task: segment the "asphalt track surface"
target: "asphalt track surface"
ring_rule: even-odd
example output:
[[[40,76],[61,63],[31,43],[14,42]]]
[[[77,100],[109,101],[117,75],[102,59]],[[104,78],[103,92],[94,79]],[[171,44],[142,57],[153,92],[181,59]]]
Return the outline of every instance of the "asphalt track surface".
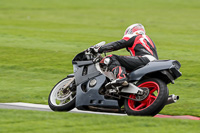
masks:
[[[52,111],[49,107],[48,105],[36,104],[28,103],[24,103],[18,102],[16,103],[0,103],[0,108],[7,109],[14,109],[29,110],[46,111]],[[189,115],[178,116],[164,115],[159,114],[153,117],[165,118],[168,118],[183,119],[200,120],[200,117],[189,116]],[[83,113],[96,114],[111,115],[122,116],[126,116],[126,114],[115,113],[99,112],[85,111],[77,110],[76,108],[72,110],[69,112],[74,113]]]

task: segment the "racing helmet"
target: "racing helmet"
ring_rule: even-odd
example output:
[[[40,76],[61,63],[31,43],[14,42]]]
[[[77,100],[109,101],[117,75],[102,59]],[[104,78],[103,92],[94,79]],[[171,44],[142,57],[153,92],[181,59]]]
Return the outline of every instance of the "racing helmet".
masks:
[[[145,35],[145,29],[143,25],[138,23],[134,24],[133,24],[128,27],[125,31],[123,38],[130,38],[139,34]]]

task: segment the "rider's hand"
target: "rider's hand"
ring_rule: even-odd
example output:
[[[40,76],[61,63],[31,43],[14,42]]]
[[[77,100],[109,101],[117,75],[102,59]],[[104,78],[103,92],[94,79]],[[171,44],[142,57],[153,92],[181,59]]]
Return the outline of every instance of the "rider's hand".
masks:
[[[90,48],[87,49],[87,51],[89,51],[95,54],[96,53],[103,53],[99,51],[100,47],[104,45],[106,42],[104,41],[101,42],[95,45],[90,47]]]
[[[100,47],[96,46],[93,46],[89,48],[92,53],[98,53],[98,51]]]

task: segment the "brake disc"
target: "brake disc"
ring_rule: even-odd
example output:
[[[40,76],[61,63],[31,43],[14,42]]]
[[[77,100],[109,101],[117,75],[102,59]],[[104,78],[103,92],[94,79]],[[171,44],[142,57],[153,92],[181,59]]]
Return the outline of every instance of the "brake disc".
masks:
[[[64,100],[68,98],[72,93],[69,89],[68,91],[67,88],[60,88],[56,94],[57,101],[58,100]]]

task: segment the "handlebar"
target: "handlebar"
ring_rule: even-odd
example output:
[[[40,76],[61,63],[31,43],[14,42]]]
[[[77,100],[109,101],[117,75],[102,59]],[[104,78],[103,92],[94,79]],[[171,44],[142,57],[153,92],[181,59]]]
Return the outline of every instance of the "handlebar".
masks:
[[[96,63],[100,61],[101,54],[97,53],[97,55],[93,60],[94,63]]]
[[[98,62],[101,56],[101,54],[99,53],[97,53],[91,50],[95,47],[100,47],[104,45],[105,45],[105,41],[103,41],[95,45],[90,47],[91,48],[86,49],[85,52],[86,57],[88,60],[92,60],[94,63]]]

